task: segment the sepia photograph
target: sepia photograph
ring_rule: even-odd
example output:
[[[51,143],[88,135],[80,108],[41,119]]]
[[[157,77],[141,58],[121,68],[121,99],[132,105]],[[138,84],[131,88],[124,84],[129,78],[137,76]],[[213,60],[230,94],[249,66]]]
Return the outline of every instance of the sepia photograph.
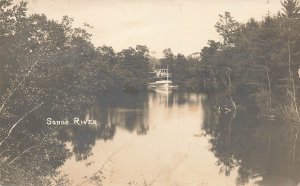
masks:
[[[300,0],[0,0],[0,186],[300,186]]]

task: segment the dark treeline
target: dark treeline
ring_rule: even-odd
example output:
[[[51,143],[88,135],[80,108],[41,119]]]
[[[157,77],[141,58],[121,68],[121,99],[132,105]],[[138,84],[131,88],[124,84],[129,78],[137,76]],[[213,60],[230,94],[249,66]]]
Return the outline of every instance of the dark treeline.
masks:
[[[123,91],[133,94],[146,88],[147,76],[149,69],[149,52],[146,46],[138,45],[134,48],[125,49],[120,52],[115,52],[111,46],[95,47],[91,42],[91,34],[87,33],[91,26],[86,24],[81,28],[72,27],[72,18],[65,16],[59,21],[50,20],[44,15],[28,15],[27,4],[23,2],[17,4],[11,0],[0,0],[0,122],[1,126],[0,133],[0,185],[22,185],[26,183],[36,185],[48,185],[53,182],[59,185],[65,184],[66,179],[57,177],[60,174],[56,171],[70,155],[62,140],[57,139],[57,130],[46,125],[46,118],[50,117],[54,120],[63,120],[78,117],[84,118],[86,105],[96,104],[96,100],[103,100],[113,93],[117,94]],[[37,158],[37,154],[42,157]]]
[[[125,49],[117,53],[109,46],[95,47],[91,42],[91,34],[88,33],[89,25],[85,24],[83,28],[72,28],[72,19],[66,16],[60,21],[49,20],[45,15],[27,15],[26,3],[22,3],[13,5],[11,0],[6,0],[0,2],[0,9],[1,13],[0,22],[1,26],[0,31],[0,92],[1,96],[0,105],[0,114],[1,118],[12,118],[17,115],[21,115],[24,110],[29,110],[40,104],[49,103],[55,106],[54,110],[57,109],[63,110],[74,109],[78,103],[91,103],[94,99],[96,95],[108,94],[113,91],[117,90],[124,91],[137,91],[146,87],[147,75],[149,68],[148,62],[149,58],[149,52],[146,46],[138,45],[134,48]]]
[[[199,59],[191,56],[185,57],[179,54],[175,55],[168,49],[164,51],[164,58],[160,60],[163,66],[169,65],[174,75],[174,81],[183,88],[212,93],[224,94],[220,104],[227,108],[234,109],[242,105],[257,105],[262,115],[273,115],[277,112],[287,119],[292,120],[291,122],[300,121],[298,110],[297,95],[300,80],[298,77],[297,71],[300,64],[300,22],[299,5],[296,0],[286,0],[282,2],[282,11],[274,15],[267,14],[261,21],[251,19],[245,23],[240,23],[235,20],[228,11],[224,13],[214,27],[223,39],[220,41],[209,40],[208,45],[201,50]]]

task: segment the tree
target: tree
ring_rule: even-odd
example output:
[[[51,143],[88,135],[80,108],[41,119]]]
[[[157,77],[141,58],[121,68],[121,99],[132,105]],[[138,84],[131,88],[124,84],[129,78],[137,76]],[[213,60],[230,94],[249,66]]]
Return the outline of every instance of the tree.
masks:
[[[167,68],[167,66],[171,67],[173,65],[175,58],[175,56],[170,48],[165,49],[163,51],[163,55],[164,55],[162,59],[160,59],[161,64],[163,68]]]
[[[134,48],[130,47],[127,49],[123,49],[121,52],[117,53],[117,57],[116,59],[118,64],[119,64],[115,69],[114,74],[116,78],[115,78],[118,83],[119,87],[123,88],[123,89],[132,91],[135,90],[142,89],[146,87],[149,69],[149,51],[147,47],[142,45],[138,45]]]
[[[280,3],[282,4],[284,13],[283,16],[291,18],[297,18],[299,17],[299,13],[300,9],[298,0],[284,0],[284,1]]]
[[[218,33],[223,37],[223,43],[224,47],[234,46],[232,45],[234,44],[237,31],[238,31],[239,25],[233,18],[230,14],[229,12],[225,12],[224,16],[220,14],[219,16],[220,18],[218,22],[216,23],[215,28],[216,28]]]

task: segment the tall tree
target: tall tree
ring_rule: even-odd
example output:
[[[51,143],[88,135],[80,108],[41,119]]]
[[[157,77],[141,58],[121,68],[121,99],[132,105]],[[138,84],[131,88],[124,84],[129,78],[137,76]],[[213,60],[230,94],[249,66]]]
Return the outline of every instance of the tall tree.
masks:
[[[223,43],[225,47],[232,46],[233,46],[235,40],[235,36],[238,30],[239,26],[238,22],[235,21],[229,12],[225,12],[224,16],[220,14],[219,16],[220,18],[218,22],[216,23],[215,28],[216,28],[218,33],[223,37]]]

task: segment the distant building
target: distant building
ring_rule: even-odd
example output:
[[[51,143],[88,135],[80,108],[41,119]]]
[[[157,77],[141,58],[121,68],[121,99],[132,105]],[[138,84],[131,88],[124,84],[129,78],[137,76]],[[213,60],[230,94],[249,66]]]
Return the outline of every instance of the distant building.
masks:
[[[196,52],[196,53],[191,54],[187,57],[195,59],[200,59],[201,55],[200,57],[200,52]]]

